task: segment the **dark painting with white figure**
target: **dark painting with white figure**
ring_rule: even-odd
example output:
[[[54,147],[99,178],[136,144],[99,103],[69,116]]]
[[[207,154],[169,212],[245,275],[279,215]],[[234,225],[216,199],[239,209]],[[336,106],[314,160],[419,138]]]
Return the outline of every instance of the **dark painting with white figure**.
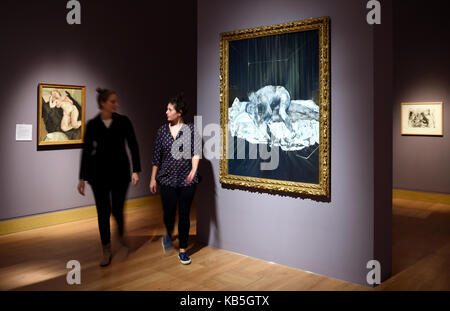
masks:
[[[229,152],[228,173],[234,175],[307,183],[319,183],[319,131],[320,127],[318,99],[319,93],[319,30],[306,31],[232,41],[229,44],[229,69],[228,148]],[[260,153],[262,149],[270,153],[274,147],[279,154],[278,165],[272,169],[262,170],[260,164],[269,160]],[[241,156],[244,150],[246,156]],[[257,150],[256,157],[253,150]]]

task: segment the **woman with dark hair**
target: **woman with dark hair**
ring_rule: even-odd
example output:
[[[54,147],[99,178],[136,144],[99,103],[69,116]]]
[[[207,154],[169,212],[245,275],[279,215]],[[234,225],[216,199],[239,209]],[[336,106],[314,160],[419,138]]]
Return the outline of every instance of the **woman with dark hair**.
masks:
[[[181,96],[170,100],[166,110],[167,122],[158,129],[154,146],[152,161],[153,166],[150,184],[150,191],[155,195],[157,188],[157,183],[160,187],[160,194],[162,202],[166,233],[162,240],[163,251],[166,251],[172,248],[172,236],[175,223],[176,210],[178,205],[178,210],[179,220],[178,224],[179,244],[179,259],[182,264],[189,264],[191,261],[186,251],[188,240],[190,225],[190,219],[189,215],[191,204],[193,200],[197,184],[200,176],[197,173],[199,161],[201,154],[201,139],[195,132],[193,123],[185,124],[183,118],[187,111],[187,105]]]
[[[92,188],[95,200],[98,217],[98,223],[103,251],[100,266],[106,266],[110,264],[112,257],[111,246],[110,219],[111,211],[117,223],[121,244],[126,247],[124,241],[124,222],[123,211],[130,180],[135,187],[139,181],[139,173],[141,169],[138,145],[132,124],[128,117],[116,113],[118,105],[118,98],[116,92],[106,89],[97,88],[97,100],[100,113],[87,123],[84,141],[79,178],[78,190],[81,195],[85,195],[85,181],[88,181]],[[130,150],[132,158],[133,172],[130,177],[130,164],[126,149],[126,141]]]

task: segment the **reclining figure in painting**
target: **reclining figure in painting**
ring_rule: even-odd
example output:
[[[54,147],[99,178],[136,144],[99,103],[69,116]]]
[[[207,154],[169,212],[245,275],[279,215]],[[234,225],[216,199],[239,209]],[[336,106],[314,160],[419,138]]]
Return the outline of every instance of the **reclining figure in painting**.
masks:
[[[269,85],[249,94],[249,102],[246,107],[246,112],[253,117],[256,126],[259,128],[262,123],[269,124],[270,121],[277,121],[280,117],[291,134],[291,139],[295,138],[296,134],[293,128],[290,116],[287,114],[291,101],[289,92],[284,87]],[[267,127],[267,131],[270,137],[272,136],[269,127]]]
[[[284,151],[296,151],[319,143],[319,107],[312,99],[304,100],[292,100],[290,95],[287,89],[281,86],[277,86],[267,85],[255,92],[250,93],[248,97],[250,101],[241,101],[236,97],[233,102],[232,106],[228,108],[228,128],[232,136],[244,139],[253,144],[267,144],[272,147],[277,146],[281,147]]]

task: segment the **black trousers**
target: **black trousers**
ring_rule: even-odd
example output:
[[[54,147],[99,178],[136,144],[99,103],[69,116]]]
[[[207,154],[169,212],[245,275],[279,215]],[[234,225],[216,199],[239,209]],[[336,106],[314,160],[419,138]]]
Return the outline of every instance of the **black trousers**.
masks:
[[[123,213],[126,196],[129,185],[129,182],[124,182],[120,183],[107,184],[93,183],[91,185],[94,195],[98,218],[98,225],[102,244],[107,245],[111,240],[110,221],[111,211],[117,223],[120,236],[123,236],[124,230],[124,218]]]
[[[178,202],[179,213],[178,211],[179,218],[178,222],[179,242],[179,248],[186,248],[188,243],[188,239],[190,227],[190,208],[195,194],[196,184],[184,187],[173,187],[164,185],[160,185],[160,194],[162,202],[164,217],[164,221],[167,233],[171,237],[174,229],[176,213],[177,204]]]

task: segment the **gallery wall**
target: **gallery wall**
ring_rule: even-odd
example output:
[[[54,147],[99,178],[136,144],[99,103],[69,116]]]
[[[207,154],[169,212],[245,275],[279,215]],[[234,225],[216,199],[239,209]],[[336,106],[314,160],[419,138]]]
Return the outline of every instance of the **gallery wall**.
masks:
[[[109,1],[103,0],[81,1],[81,25],[67,25],[66,20],[66,1],[55,0],[35,1],[18,1],[6,0],[0,2],[0,54],[2,109],[0,116],[0,140],[2,144],[0,155],[0,169],[2,173],[0,220],[90,205],[95,204],[89,186],[86,197],[79,195],[76,190],[80,158],[80,149],[37,151],[36,144],[38,83],[51,83],[81,85],[86,86],[86,120],[94,117],[98,112],[95,89],[100,86],[116,90],[119,97],[119,112],[128,115],[133,122],[139,144],[143,170],[140,184],[129,191],[128,197],[132,198],[150,195],[148,189],[153,141],[156,130],[165,120],[165,110],[168,98],[182,91],[191,103],[191,116],[195,114],[196,84],[195,77],[196,73],[196,1],[180,1],[176,6],[163,2],[157,5],[148,1]],[[15,142],[15,127],[17,123],[33,124],[33,142]]]
[[[384,86],[382,75],[389,81],[389,68],[383,69],[383,59],[390,65],[392,55],[388,35],[386,48],[381,48],[382,32],[389,32],[390,1],[385,1],[387,27],[378,34],[374,34],[374,27],[367,24],[365,2],[358,0],[291,0],[271,1],[267,0],[227,1],[199,0],[198,5],[198,61],[197,74],[198,114],[203,116],[203,124],[219,123],[219,33],[224,32],[305,19],[312,17],[330,16],[331,20],[331,199],[328,203],[310,198],[301,198],[223,188],[219,182],[219,159],[203,159],[200,168],[204,180],[199,188],[197,219],[198,240],[216,247],[344,280],[366,285],[367,262],[375,258],[382,262],[383,279],[389,276],[391,271],[391,237],[390,233],[392,169],[391,165],[384,166],[384,173],[378,174],[375,181],[374,169],[391,162],[391,154],[376,162],[373,154],[386,146],[389,153],[392,142],[391,128],[383,132],[376,131],[382,124],[375,122],[374,115],[380,115],[379,107],[388,110],[391,106],[389,89],[381,96],[375,97],[377,89]],[[375,46],[384,54],[382,58],[374,56]],[[379,66],[376,77],[374,73],[375,65]],[[375,204],[375,197],[381,198]]]
[[[425,2],[414,0],[403,6],[401,1],[394,2],[394,30],[395,54],[394,79],[395,99],[393,109],[394,121],[393,125],[394,148],[393,159],[394,165],[393,180],[394,188],[417,191],[444,193],[450,193],[450,127],[447,122],[450,118],[450,61],[448,55],[450,55],[450,43],[448,39],[448,30],[450,26],[447,11],[442,9],[447,3],[446,1],[433,0]],[[401,102],[443,102],[443,136],[401,136]]]

